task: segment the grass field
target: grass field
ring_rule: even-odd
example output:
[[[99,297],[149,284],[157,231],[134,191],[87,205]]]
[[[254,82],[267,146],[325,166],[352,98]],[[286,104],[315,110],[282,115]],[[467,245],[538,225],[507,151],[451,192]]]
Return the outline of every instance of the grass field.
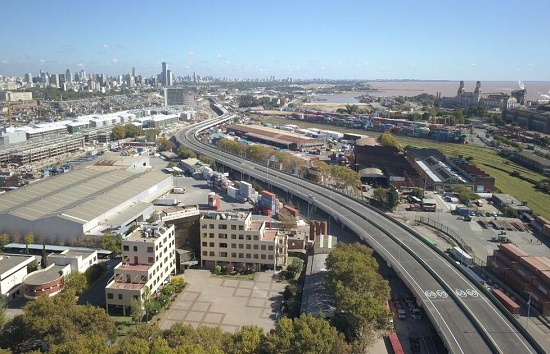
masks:
[[[502,193],[506,193],[511,195],[522,201],[526,201],[528,206],[538,215],[544,216],[545,218],[550,219],[550,195],[545,194],[535,189],[532,184],[515,177],[511,176],[507,173],[486,165],[486,164],[499,167],[511,171],[519,171],[523,176],[531,178],[537,181],[546,179],[546,177],[514,163],[504,158],[499,156],[490,148],[468,145],[446,143],[425,139],[409,137],[395,136],[403,146],[411,145],[420,148],[434,148],[440,150],[444,155],[471,157],[474,164],[494,177],[496,181],[496,186]],[[345,132],[359,133],[359,130],[327,125],[304,122],[278,117],[266,117],[262,120],[275,125],[286,124],[294,124],[304,128],[308,127]],[[364,131],[364,134],[375,138],[382,133],[369,131]]]

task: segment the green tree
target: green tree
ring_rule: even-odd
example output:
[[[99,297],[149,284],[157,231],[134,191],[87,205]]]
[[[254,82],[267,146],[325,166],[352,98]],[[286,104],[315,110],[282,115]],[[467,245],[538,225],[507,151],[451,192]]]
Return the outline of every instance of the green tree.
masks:
[[[415,187],[415,189],[414,187],[410,193],[411,196],[414,196],[421,199],[424,198],[424,190],[421,188]]]
[[[30,273],[36,271],[38,268],[38,264],[36,260],[32,260],[27,266],[27,273]]]
[[[109,231],[106,231],[101,238],[101,246],[102,248],[113,252],[116,254],[121,254],[121,237],[120,237]]]
[[[303,267],[303,261],[297,258],[294,258],[291,263],[291,264],[287,266],[287,275],[288,273],[290,279],[294,279],[298,273],[299,274],[302,271]]]
[[[182,146],[178,150],[179,155],[182,159],[193,158],[197,158],[197,154],[193,151],[187,148]]]
[[[232,337],[232,344],[229,352],[233,354],[253,354],[260,353],[261,345],[265,337],[263,331],[263,329],[257,326],[245,325],[236,333]]]
[[[41,268],[43,269],[47,267],[48,267],[48,261],[46,249],[45,244],[43,241],[42,246],[41,263]]]
[[[398,149],[398,150],[402,150],[402,147],[397,140],[392,134],[386,132],[382,134],[377,138],[378,143],[383,146],[392,146]]]
[[[1,330],[6,322],[6,311],[7,305],[6,298],[2,295],[0,295],[0,328]]]
[[[160,151],[171,151],[175,146],[173,142],[169,140],[164,137],[161,138],[157,140],[157,144],[159,148]]]
[[[75,295],[80,296],[88,287],[88,282],[85,274],[75,271],[65,276],[65,289],[73,291]]]
[[[390,296],[390,289],[388,283],[378,272],[378,264],[372,255],[372,249],[359,243],[349,244],[339,243],[329,255],[326,261],[327,271],[326,281],[335,301],[336,311],[343,325],[342,328],[352,340],[357,341],[363,349],[369,345],[376,331],[387,330],[388,326],[390,313],[385,306]]]
[[[34,237],[33,233],[27,233],[23,238],[24,243],[28,245],[29,244],[33,244],[34,242]]]
[[[271,332],[267,334],[262,346],[263,351],[267,353],[288,354],[300,353],[303,354],[338,354],[351,353],[351,347],[346,342],[343,336],[325,320],[307,315],[303,315],[293,319],[283,317]]]
[[[136,325],[140,323],[141,323],[142,320],[145,314],[143,305],[141,299],[137,298],[133,298],[131,304],[130,311],[131,309],[131,315],[132,319]]]
[[[126,137],[133,138],[139,136],[141,132],[141,128],[133,124],[129,123],[125,125],[124,124],[125,135]]]
[[[454,192],[458,194],[458,198],[460,202],[467,205],[471,200],[476,200],[480,198],[477,194],[467,187],[463,186],[457,186],[452,188],[453,192]]]
[[[121,125],[117,125],[114,127],[113,128],[111,133],[113,141],[114,140],[120,140],[125,138],[126,136],[126,131],[125,126]]]

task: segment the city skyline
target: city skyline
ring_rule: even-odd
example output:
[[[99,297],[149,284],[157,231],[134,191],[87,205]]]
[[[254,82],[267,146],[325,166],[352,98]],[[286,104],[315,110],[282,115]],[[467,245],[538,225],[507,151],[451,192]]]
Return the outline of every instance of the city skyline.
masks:
[[[113,75],[131,73],[134,67],[138,75],[156,77],[161,71],[161,63],[166,61],[174,77],[198,74],[208,76],[234,78],[269,78],[386,79],[512,81],[550,81],[550,73],[546,59],[550,56],[550,49],[543,44],[550,30],[545,14],[550,10],[550,2],[530,0],[515,12],[498,1],[447,3],[431,0],[415,3],[401,0],[390,3],[346,0],[335,3],[284,2],[258,4],[250,1],[221,2],[207,1],[203,2],[177,1],[124,3],[103,1],[88,3],[61,1],[46,3],[33,0],[22,2],[9,0],[0,3],[0,11],[8,15],[0,25],[4,33],[9,33],[0,52],[0,75],[21,76],[29,72],[35,75],[41,70],[53,73],[64,73],[66,69]],[[14,14],[25,14],[24,18]]]

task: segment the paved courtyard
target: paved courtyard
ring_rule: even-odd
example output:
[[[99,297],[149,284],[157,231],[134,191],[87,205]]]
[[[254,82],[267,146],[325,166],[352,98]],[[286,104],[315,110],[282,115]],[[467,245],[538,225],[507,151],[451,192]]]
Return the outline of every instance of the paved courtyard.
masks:
[[[276,282],[272,272],[266,272],[256,273],[255,280],[243,280],[213,276],[209,271],[190,269],[185,272],[185,281],[189,284],[186,288],[178,297],[168,310],[163,313],[158,324],[161,329],[167,329],[176,323],[190,324],[196,328],[201,325],[218,327],[225,331],[235,333],[242,325],[256,325],[268,332],[274,327],[282,298],[285,284]]]

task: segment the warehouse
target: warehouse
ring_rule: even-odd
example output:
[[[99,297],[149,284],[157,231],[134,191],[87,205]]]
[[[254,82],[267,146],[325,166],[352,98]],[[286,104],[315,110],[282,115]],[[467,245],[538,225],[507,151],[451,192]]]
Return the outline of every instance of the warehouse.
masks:
[[[123,169],[107,170],[100,168],[87,168],[51,177],[0,196],[0,233],[7,233],[13,235],[23,235],[31,233],[37,237],[66,239],[84,234],[99,234],[100,230],[122,227],[135,220],[140,221],[148,218],[153,211],[150,202],[169,191],[173,186],[172,176],[167,175],[150,169],[134,173]]]
[[[297,133],[255,125],[246,125],[239,124],[227,126],[227,131],[236,133],[238,136],[243,137],[249,140],[263,143],[285,149],[294,150],[309,149],[307,148],[322,147],[324,144],[324,140],[305,137]]]

